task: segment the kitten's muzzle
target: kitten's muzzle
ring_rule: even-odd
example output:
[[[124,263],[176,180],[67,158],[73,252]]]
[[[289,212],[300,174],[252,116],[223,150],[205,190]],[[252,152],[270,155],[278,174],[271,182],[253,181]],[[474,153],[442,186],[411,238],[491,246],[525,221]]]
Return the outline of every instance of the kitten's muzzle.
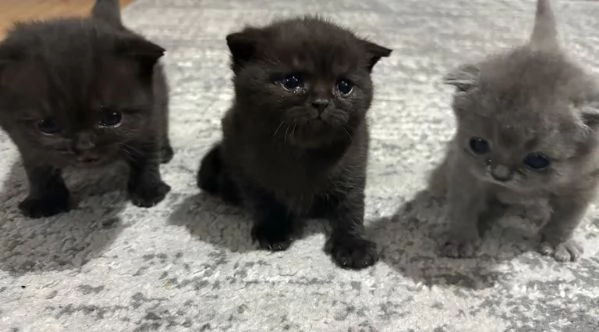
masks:
[[[505,182],[511,180],[513,176],[513,172],[512,171],[509,167],[502,165],[491,165],[490,167],[490,171],[492,178],[500,182]]]
[[[79,153],[83,152],[88,151],[96,147],[96,137],[93,133],[89,132],[82,132],[75,135],[73,142],[73,148],[75,152]]]
[[[75,152],[77,161],[83,164],[94,164],[100,161],[101,159],[100,155],[95,151],[96,145],[96,137],[94,133],[90,132],[83,132],[76,134],[73,140],[73,151]]]
[[[92,154],[87,154],[85,155],[80,156],[76,159],[79,160],[77,161],[83,164],[93,164],[98,163],[101,159],[98,155]]]
[[[326,110],[330,103],[330,100],[325,98],[318,98],[312,101],[312,107],[318,111],[319,115],[320,115]]]

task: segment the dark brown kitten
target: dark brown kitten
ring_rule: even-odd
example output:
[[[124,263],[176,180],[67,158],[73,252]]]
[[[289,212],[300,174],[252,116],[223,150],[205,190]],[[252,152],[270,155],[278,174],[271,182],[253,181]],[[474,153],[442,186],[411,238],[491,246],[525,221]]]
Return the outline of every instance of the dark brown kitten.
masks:
[[[125,158],[130,167],[128,190],[134,205],[149,207],[161,201],[171,188],[161,180],[158,162],[171,160],[172,153],[167,136],[167,86],[162,71],[157,62],[164,52],[162,48],[127,30],[121,25],[118,0],[98,0],[90,19],[66,19],[17,25],[0,45],[0,124],[18,147],[28,176],[30,188],[29,196],[19,205],[24,214],[33,217],[49,216],[70,210],[69,193],[61,175],[62,169],[68,166],[92,167]]]
[[[376,245],[363,236],[364,194],[369,137],[365,115],[371,103],[373,90],[370,72],[380,58],[388,56],[391,50],[358,38],[349,31],[317,18],[307,18],[282,21],[263,28],[249,28],[228,36],[227,41],[232,54],[232,68],[234,72],[235,97],[234,104],[223,120],[223,141],[209,152],[202,161],[198,176],[198,184],[203,190],[220,195],[232,204],[242,202],[252,213],[254,221],[252,235],[262,248],[273,250],[285,250],[291,245],[293,222],[299,218],[327,218],[331,221],[332,233],[327,245],[335,261],[344,268],[362,268],[372,265],[377,259]]]

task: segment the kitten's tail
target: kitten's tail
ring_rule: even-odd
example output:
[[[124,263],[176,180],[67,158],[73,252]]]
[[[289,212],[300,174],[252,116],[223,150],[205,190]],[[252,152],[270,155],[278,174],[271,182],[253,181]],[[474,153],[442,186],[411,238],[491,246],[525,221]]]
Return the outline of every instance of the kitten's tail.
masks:
[[[537,0],[536,14],[534,28],[530,40],[530,46],[536,49],[543,50],[553,50],[559,48],[557,25],[555,17],[550,4],[550,0]]]
[[[92,18],[98,19],[103,21],[114,27],[121,28],[122,24],[120,10],[119,0],[96,0],[95,4],[92,10]]]

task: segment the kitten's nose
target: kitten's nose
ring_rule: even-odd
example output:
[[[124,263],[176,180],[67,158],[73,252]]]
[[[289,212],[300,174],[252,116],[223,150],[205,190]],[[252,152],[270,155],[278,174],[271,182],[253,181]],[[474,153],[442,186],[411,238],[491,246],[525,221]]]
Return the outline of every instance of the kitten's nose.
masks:
[[[312,106],[316,109],[318,110],[319,114],[323,112],[326,109],[330,102],[328,99],[320,98],[313,100],[312,102]]]
[[[498,181],[503,182],[510,180],[512,177],[512,173],[513,173],[507,166],[501,165],[491,166],[491,174],[494,179]]]
[[[74,149],[79,152],[84,151],[86,151],[94,148],[95,146],[95,136],[93,133],[89,132],[81,132],[76,135],[74,142]]]

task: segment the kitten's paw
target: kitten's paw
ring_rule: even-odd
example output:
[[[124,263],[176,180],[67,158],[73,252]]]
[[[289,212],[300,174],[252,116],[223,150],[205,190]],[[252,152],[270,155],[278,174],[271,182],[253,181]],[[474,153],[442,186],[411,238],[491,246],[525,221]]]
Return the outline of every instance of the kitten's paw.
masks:
[[[282,227],[279,225],[275,226],[268,224],[257,224],[252,227],[251,235],[254,242],[258,242],[259,248],[271,251],[283,251],[289,248],[292,242],[291,231],[288,227]]]
[[[376,246],[374,242],[361,238],[331,238],[327,244],[327,248],[336,264],[343,268],[354,269],[362,269],[374,265],[378,260],[378,254]]]
[[[475,256],[477,251],[477,240],[469,240],[453,239],[449,238],[445,243],[443,243],[439,249],[440,251],[440,255],[444,257],[457,258],[471,258]]]
[[[129,191],[129,195],[132,203],[139,207],[150,207],[154,206],[163,200],[168,192],[171,190],[170,186],[165,183],[161,181],[160,182],[154,183],[150,185],[141,185]]]
[[[53,216],[54,215],[65,212],[69,212],[71,208],[68,191],[65,193],[49,195],[39,198],[34,198],[28,197],[18,205],[23,214],[31,218],[37,218]]]
[[[241,205],[241,198],[237,187],[229,177],[224,173],[220,175],[219,182],[220,182],[219,187],[221,198],[227,203],[233,205]]]
[[[547,241],[542,241],[539,247],[539,252],[544,255],[548,256],[552,256],[556,261],[561,262],[574,262],[581,256],[583,252],[583,248],[574,240],[571,239],[564,242],[560,243],[556,245],[551,243]]]
[[[162,146],[160,150],[160,161],[161,163],[165,164],[171,161],[174,155],[174,152],[170,144],[166,144]]]

